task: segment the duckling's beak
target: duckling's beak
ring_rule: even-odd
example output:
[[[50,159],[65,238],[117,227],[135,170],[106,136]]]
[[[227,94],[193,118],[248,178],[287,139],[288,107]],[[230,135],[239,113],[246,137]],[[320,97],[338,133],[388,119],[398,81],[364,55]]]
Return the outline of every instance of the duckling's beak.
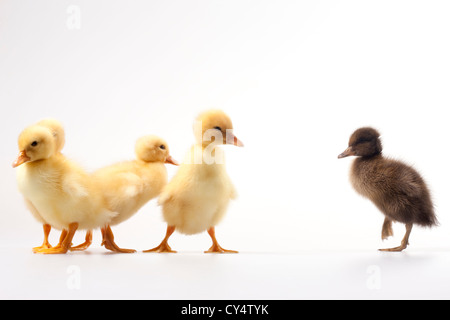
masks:
[[[168,155],[165,161],[165,163],[168,163],[174,165],[179,166],[179,163],[169,155],[169,157]]]
[[[352,147],[351,146],[349,147],[342,153],[338,155],[338,159],[344,158],[349,156],[353,156],[356,155],[356,154]]]
[[[24,150],[20,152],[16,160],[13,162],[12,167],[15,168],[22,164],[31,160],[31,158],[27,156],[26,151]]]
[[[243,142],[238,139],[235,135],[229,132],[227,132],[226,139],[226,144],[234,145],[235,146],[242,147],[244,146]]]

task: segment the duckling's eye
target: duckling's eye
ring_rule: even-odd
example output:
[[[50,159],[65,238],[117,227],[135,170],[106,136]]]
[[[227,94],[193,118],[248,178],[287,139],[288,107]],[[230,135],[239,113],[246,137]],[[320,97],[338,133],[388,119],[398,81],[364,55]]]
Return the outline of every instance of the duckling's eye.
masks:
[[[165,145],[161,145],[159,148],[163,150],[167,149],[166,148]]]
[[[32,148],[33,147],[37,146],[38,142],[37,141],[33,141],[31,144]]]
[[[222,127],[216,126],[213,128],[216,129],[220,131],[222,131],[221,128]]]

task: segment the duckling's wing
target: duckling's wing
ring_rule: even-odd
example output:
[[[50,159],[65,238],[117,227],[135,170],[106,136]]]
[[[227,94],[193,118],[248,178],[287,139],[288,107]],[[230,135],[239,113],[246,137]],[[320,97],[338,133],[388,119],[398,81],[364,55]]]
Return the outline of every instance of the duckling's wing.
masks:
[[[192,167],[189,165],[182,164],[175,175],[163,188],[158,198],[158,204],[163,205],[170,201],[175,202],[180,199],[186,198],[186,193],[189,193],[195,186],[195,175],[191,171]]]
[[[84,178],[80,175],[75,172],[72,172],[67,174],[63,176],[61,187],[62,185],[62,190],[68,195],[73,198],[80,198],[87,197],[89,194],[84,182]]]
[[[386,179],[389,184],[390,184],[391,188],[388,188],[389,191],[397,194],[413,198],[415,197],[419,197],[422,195],[425,185],[423,180],[418,172],[414,168],[399,161],[388,161],[388,165]]]
[[[120,197],[133,198],[142,192],[145,187],[145,181],[140,176],[134,162],[123,162],[100,169],[94,173],[94,177],[101,186],[107,196],[112,197]]]
[[[401,173],[398,182],[399,186],[403,193],[411,197],[420,197],[423,192],[424,184],[423,180],[417,172],[413,169],[405,166],[405,169]]]
[[[118,177],[122,182],[121,192],[128,198],[132,198],[136,196],[142,192],[144,187],[144,182],[140,177],[135,174],[131,172],[124,172]]]
[[[170,201],[173,201],[174,197],[174,195],[171,191],[171,190],[167,188],[166,189],[167,185],[163,190],[158,198],[157,203],[161,206]]]
[[[422,177],[414,168],[399,161],[393,161],[390,166],[395,174],[389,175],[389,179],[385,185],[384,196],[380,199],[373,202],[386,214],[395,220],[405,223],[415,223],[424,226],[432,226],[438,223],[435,215],[430,193],[426,184]]]

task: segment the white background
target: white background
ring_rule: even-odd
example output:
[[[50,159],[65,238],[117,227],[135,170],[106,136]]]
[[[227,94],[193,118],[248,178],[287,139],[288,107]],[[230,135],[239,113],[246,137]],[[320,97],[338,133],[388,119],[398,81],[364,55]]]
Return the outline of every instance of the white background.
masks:
[[[446,1],[137,1],[5,1],[0,1],[0,135],[2,140],[0,158],[1,191],[0,237],[1,259],[0,298],[6,298],[242,298],[449,298],[450,237],[447,109],[450,105],[450,4]],[[175,256],[136,254],[127,256],[106,254],[97,230],[90,252],[54,257],[32,255],[30,248],[42,242],[42,228],[25,209],[11,165],[17,154],[17,136],[24,127],[46,117],[55,117],[64,123],[67,137],[63,153],[91,171],[108,164],[133,158],[135,139],[146,134],[157,134],[167,140],[173,157],[180,160],[193,141],[192,124],[197,113],[208,108],[221,108],[232,117],[236,135],[244,142],[245,148],[225,147],[228,171],[240,195],[215,233],[223,247],[241,251],[235,256],[210,256],[200,253],[211,245],[207,233],[188,237],[175,233],[169,243],[179,254]],[[337,155],[345,149],[352,130],[369,124],[381,131],[385,154],[414,165],[423,175],[431,188],[441,226],[434,229],[413,228],[409,248],[403,253],[379,253],[376,249],[400,244],[405,227],[395,224],[395,238],[384,242],[380,239],[383,217],[371,203],[355,194],[347,180],[351,159],[337,160]],[[144,250],[158,245],[166,229],[154,199],[132,218],[113,229],[119,246]],[[69,290],[65,284],[69,265],[80,266],[82,283],[81,290]],[[375,293],[366,285],[372,265],[381,272],[383,285]],[[80,11],[79,29],[73,27],[73,8]],[[112,278],[101,270],[113,263]],[[59,234],[53,230],[50,241],[56,244]],[[75,236],[76,244],[85,238],[82,232]],[[208,291],[214,280],[219,289]],[[177,168],[168,166],[170,177]]]

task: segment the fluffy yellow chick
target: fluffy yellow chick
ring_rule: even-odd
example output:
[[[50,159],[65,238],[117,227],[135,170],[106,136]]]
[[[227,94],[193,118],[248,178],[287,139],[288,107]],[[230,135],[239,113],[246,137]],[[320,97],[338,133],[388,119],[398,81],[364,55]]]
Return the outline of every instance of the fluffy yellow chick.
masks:
[[[94,172],[93,177],[100,186],[108,207],[112,211],[117,212],[117,215],[102,229],[103,240],[102,244],[108,249],[115,252],[126,253],[132,253],[136,251],[132,249],[122,249],[116,245],[110,225],[116,225],[128,219],[150,200],[158,196],[163,188],[167,183],[167,171],[164,164],[167,163],[179,165],[170,155],[168,145],[165,140],[153,135],[149,135],[138,139],[135,146],[136,160],[114,164]]]
[[[106,208],[98,188],[88,174],[76,164],[64,157],[58,150],[57,142],[50,128],[40,125],[34,125],[27,128],[19,135],[18,144],[20,152],[12,167],[17,167],[17,179],[20,192],[32,205],[46,223],[59,230],[64,230],[63,234],[64,238],[59,246],[52,248],[44,248],[36,250],[36,252],[48,254],[66,253],[70,248],[72,239],[77,229],[94,229],[108,224],[115,214]]]
[[[194,124],[194,131],[197,141],[173,178],[162,191],[158,201],[162,208],[163,216],[168,225],[165,237],[159,246],[143,252],[174,252],[168,244],[168,239],[176,229],[181,233],[189,235],[207,231],[214,243],[206,253],[236,253],[237,251],[223,249],[218,243],[215,237],[215,227],[225,214],[230,200],[236,198],[236,192],[225,169],[222,150],[217,146],[227,144],[243,147],[243,143],[234,136],[232,123],[229,117],[221,110],[210,110],[199,115]]]
[[[51,131],[54,141],[55,152],[60,153],[64,146],[65,142],[65,134],[64,129],[62,125],[58,120],[49,118],[39,121],[36,125],[42,126],[47,128]],[[37,251],[41,249],[48,248],[52,247],[48,241],[48,237],[51,230],[51,225],[46,222],[38,211],[28,199],[24,198],[26,206],[38,222],[43,223],[44,239],[43,243],[41,246],[33,248],[33,251]]]

